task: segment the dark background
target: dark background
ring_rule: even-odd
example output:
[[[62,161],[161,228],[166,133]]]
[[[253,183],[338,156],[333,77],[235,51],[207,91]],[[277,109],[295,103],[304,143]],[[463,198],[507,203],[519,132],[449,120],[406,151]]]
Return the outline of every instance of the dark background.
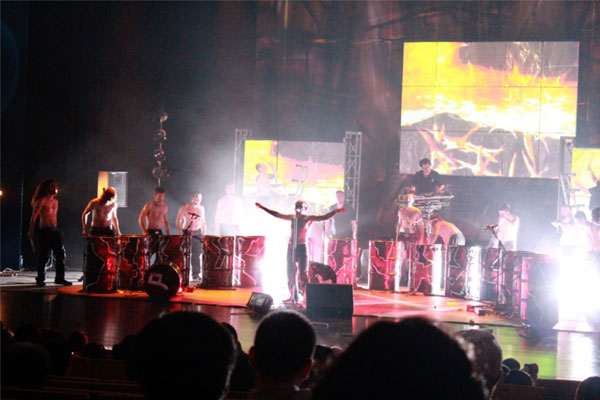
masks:
[[[79,217],[87,202],[95,196],[98,170],[129,171],[128,207],[118,210],[123,233],[138,234],[137,217],[143,204],[151,199],[156,180],[152,178],[154,139],[160,108],[168,112],[165,166],[172,176],[164,183],[172,226],[179,206],[198,190],[204,192],[209,228],[212,232],[215,203],[232,176],[234,128],[252,128],[255,138],[341,141],[347,129],[364,133],[359,232],[362,247],[370,239],[389,237],[396,216],[393,201],[404,179],[397,174],[403,42],[408,41],[510,41],[557,40],[580,41],[580,58],[577,145],[600,146],[600,7],[598,2],[547,1],[393,2],[291,2],[267,1],[259,2],[2,2],[2,257],[1,268],[16,267],[22,251],[26,267],[35,264],[25,238],[31,209],[29,202],[38,182],[50,176],[60,181],[59,221],[71,268],[81,269],[83,243]],[[478,227],[496,220],[496,205],[509,200],[522,219],[521,239],[526,249],[535,250],[550,232],[547,228],[556,211],[556,180],[534,180],[452,177],[456,199],[446,214],[462,228],[471,242],[486,242]]]

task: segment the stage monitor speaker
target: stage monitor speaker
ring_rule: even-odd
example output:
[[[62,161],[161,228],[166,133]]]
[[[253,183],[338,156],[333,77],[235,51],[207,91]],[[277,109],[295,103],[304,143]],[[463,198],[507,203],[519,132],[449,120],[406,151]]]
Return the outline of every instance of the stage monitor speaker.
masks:
[[[351,318],[353,314],[353,286],[349,284],[307,284],[306,291],[306,315],[310,317],[337,318]]]
[[[247,304],[247,308],[258,313],[262,314],[266,314],[270,309],[273,304],[273,299],[270,295],[262,293],[257,292],[253,292]]]
[[[127,178],[128,172],[120,171],[98,171],[98,197],[100,197],[104,189],[108,187],[112,187],[115,188],[117,195],[117,207],[127,207]]]

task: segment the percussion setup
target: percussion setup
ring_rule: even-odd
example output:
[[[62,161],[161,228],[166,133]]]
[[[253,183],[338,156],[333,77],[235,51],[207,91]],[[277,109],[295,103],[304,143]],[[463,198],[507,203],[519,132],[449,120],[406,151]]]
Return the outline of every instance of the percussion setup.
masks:
[[[184,288],[190,287],[191,242],[190,235],[165,235],[156,237],[139,235],[123,235],[119,237],[95,236],[87,236],[84,251],[84,264],[83,291],[94,293],[113,293],[118,290],[131,291],[145,290],[151,297],[162,300],[168,300]],[[259,265],[264,255],[264,236],[207,236],[203,240],[202,268],[200,288],[227,288],[261,286]],[[151,263],[152,249],[156,249],[155,261]]]

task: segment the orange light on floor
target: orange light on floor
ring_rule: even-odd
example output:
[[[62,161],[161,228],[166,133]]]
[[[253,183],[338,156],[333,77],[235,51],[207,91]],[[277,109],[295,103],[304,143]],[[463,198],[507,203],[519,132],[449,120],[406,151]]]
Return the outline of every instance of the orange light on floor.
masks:
[[[451,301],[447,301],[446,304],[446,306],[457,306],[460,304],[457,302]]]

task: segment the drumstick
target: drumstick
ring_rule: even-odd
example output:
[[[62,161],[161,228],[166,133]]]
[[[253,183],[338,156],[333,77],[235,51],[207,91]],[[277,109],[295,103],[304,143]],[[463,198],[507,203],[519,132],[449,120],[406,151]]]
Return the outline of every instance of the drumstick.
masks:
[[[32,250],[35,254],[35,246],[34,242],[32,238],[29,239],[30,243],[30,244],[32,248]]]

